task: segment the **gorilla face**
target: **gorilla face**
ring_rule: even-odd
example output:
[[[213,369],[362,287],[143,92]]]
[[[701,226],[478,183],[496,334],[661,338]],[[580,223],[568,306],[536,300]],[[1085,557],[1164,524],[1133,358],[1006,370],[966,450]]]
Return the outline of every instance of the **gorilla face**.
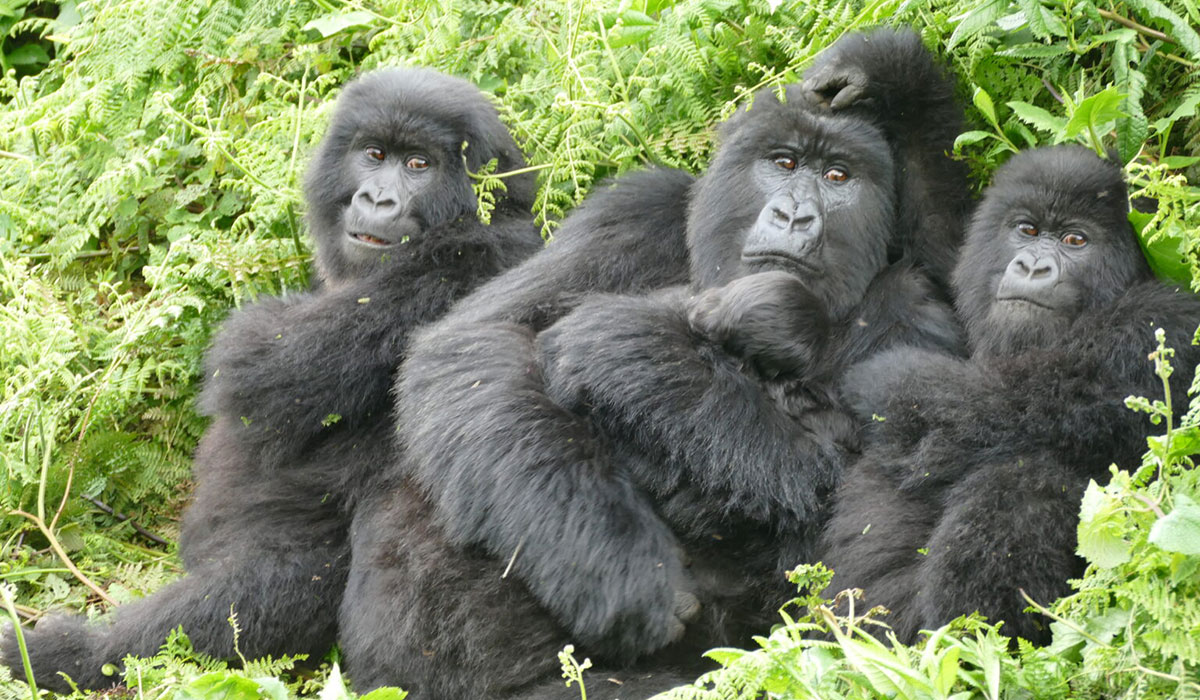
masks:
[[[338,103],[338,109],[309,170],[306,192],[310,206],[309,223],[318,247],[317,262],[322,279],[334,283],[359,276],[394,255],[403,255],[405,244],[462,217],[473,216],[476,204],[466,169],[476,170],[494,158],[500,172],[524,167],[524,158],[492,107],[470,83],[423,69],[393,69],[374,72],[347,87]],[[504,202],[527,210],[532,204],[533,178],[530,173],[506,179],[507,191]]]
[[[1081,147],[1059,147],[1018,154],[1000,170],[976,212],[955,280],[959,308],[966,320],[973,350],[1002,355],[1043,344],[1061,335],[1072,320],[1085,310],[1107,303],[1134,282],[1150,278],[1150,272],[1127,220],[1128,200],[1120,169]]]
[[[410,133],[402,140],[393,138],[392,134],[361,130],[344,156],[342,168],[357,186],[344,209],[341,235],[330,243],[351,268],[365,268],[423,232],[472,213],[476,203],[451,135],[440,135],[423,129],[424,133]]]
[[[796,94],[782,103],[770,92],[757,96],[753,105],[729,121],[720,150],[692,200],[689,222],[689,240],[693,261],[693,279],[699,288],[718,286],[743,275],[770,270],[782,270],[798,277],[824,305],[832,318],[842,318],[860,301],[870,282],[886,265],[888,240],[896,221],[891,151],[881,132],[873,125],[850,116],[817,113]]]

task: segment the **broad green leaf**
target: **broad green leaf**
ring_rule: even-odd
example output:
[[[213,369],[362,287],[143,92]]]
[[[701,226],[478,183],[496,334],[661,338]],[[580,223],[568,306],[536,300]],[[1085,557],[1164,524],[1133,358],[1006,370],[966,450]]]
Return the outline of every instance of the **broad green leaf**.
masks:
[[[1190,249],[1187,236],[1182,232],[1173,230],[1173,227],[1160,227],[1153,231],[1148,231],[1148,225],[1154,218],[1152,214],[1131,210],[1128,217],[1136,232],[1144,254],[1151,268],[1160,279],[1186,284],[1191,280],[1191,267],[1188,254]]]
[[[1200,156],[1168,156],[1160,160],[1160,163],[1171,169],[1180,169],[1189,167],[1200,162]]]
[[[1112,568],[1130,560],[1130,545],[1124,538],[1124,518],[1120,511],[1120,502],[1108,494],[1094,481],[1090,482],[1081,504],[1081,518],[1078,527],[1078,553],[1098,568]]]
[[[978,142],[988,138],[995,138],[994,134],[990,132],[977,130],[972,130],[961,134],[956,138],[953,147],[956,152],[963,146]]]
[[[1113,121],[1125,115],[1120,111],[1119,106],[1123,96],[1113,85],[1104,90],[1080,102],[1076,107],[1065,128],[1064,137],[1069,139],[1075,137],[1088,130],[1098,131],[1100,125]]]
[[[1180,120],[1192,118],[1196,116],[1197,110],[1200,105],[1200,90],[1183,101],[1169,116],[1155,121],[1152,126],[1156,132],[1161,132]]]
[[[316,31],[324,39],[349,29],[369,26],[374,19],[373,15],[364,11],[349,11],[347,12],[337,12],[324,15],[313,20],[304,25],[302,31]]]
[[[361,696],[360,700],[405,700],[408,694],[407,691],[393,687],[381,687],[370,692],[365,695]]]
[[[18,66],[26,66],[49,63],[50,57],[40,44],[34,43],[30,43],[21,46],[6,55],[7,60],[11,65]]]
[[[1148,539],[1152,543],[1165,550],[1195,556],[1200,554],[1200,506],[1181,492],[1175,495],[1175,508],[1169,513],[1155,522],[1150,531]]]
[[[995,126],[997,123],[997,117],[993,101],[988,93],[980,87],[976,87],[972,99],[973,103],[984,115],[991,124]]]

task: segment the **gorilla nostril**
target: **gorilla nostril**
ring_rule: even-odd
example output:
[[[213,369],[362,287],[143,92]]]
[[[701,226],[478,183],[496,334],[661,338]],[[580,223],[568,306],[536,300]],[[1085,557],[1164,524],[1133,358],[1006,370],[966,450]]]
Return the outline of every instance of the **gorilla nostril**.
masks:
[[[810,227],[816,219],[815,215],[807,214],[809,215],[797,215],[792,221],[792,228],[806,229]]]

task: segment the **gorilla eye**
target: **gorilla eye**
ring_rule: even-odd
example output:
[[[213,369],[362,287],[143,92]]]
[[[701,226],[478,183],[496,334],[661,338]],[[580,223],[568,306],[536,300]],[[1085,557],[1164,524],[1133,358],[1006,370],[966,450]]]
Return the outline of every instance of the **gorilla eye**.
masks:
[[[1085,235],[1076,233],[1069,233],[1062,236],[1061,241],[1065,245],[1076,247],[1081,247],[1087,244],[1088,240]]]
[[[785,155],[774,156],[772,160],[775,165],[785,170],[792,171],[797,167],[797,160],[793,157]]]
[[[849,179],[849,173],[844,169],[836,166],[828,169],[823,173],[823,176],[826,180],[839,183],[844,182]]]
[[[373,146],[367,146],[365,150],[366,155],[372,159],[378,161],[384,161],[386,157],[386,153],[383,149]]]
[[[1037,227],[1030,223],[1026,222],[1021,222],[1017,227],[1021,233],[1030,236],[1036,236],[1040,233]]]
[[[422,156],[410,156],[405,163],[406,167],[415,170],[422,170],[428,168],[431,162],[426,158]]]

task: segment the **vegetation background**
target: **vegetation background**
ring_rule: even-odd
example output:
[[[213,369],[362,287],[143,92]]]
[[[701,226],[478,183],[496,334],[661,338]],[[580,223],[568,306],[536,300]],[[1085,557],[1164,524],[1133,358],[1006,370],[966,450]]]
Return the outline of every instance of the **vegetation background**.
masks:
[[[305,286],[310,271],[299,182],[340,87],[359,72],[383,65],[422,64],[470,79],[491,94],[541,176],[536,212],[547,236],[598,180],[651,162],[702,172],[713,147],[713,126],[756,89],[793,81],[816,54],[847,31],[880,24],[909,24],[956,69],[972,126],[956,146],[981,185],[1013,150],[1072,140],[1118,154],[1137,194],[1158,200],[1154,214],[1131,215],[1153,265],[1162,276],[1200,289],[1200,165],[1200,6],[1193,0],[476,0],[0,0],[0,472],[0,584],[12,616],[32,621],[52,609],[97,611],[153,590],[178,573],[175,519],[189,492],[189,457],[205,424],[192,410],[202,352],[229,308]],[[1008,644],[1000,631],[972,618],[958,621],[912,649],[875,643],[858,631],[874,617],[835,618],[819,599],[807,596],[753,652],[726,650],[716,655],[729,666],[704,688],[678,691],[678,697],[973,697],[1200,697],[1200,486],[1188,455],[1200,449],[1200,412],[1150,398],[1129,401],[1162,421],[1142,465],[1118,465],[1111,483],[1090,488],[1081,508],[1080,551],[1093,564],[1073,597],[1036,603],[1054,618],[1055,643],[1047,649]],[[288,674],[289,660],[270,660],[238,672],[191,654],[178,637],[157,658],[131,665],[126,679],[142,696],[280,698],[317,693],[329,700],[349,694],[335,670]],[[0,699],[31,696],[27,686],[0,670]],[[801,633],[816,627],[833,636],[834,642],[807,641]],[[819,585],[825,573],[809,567],[796,580]]]

